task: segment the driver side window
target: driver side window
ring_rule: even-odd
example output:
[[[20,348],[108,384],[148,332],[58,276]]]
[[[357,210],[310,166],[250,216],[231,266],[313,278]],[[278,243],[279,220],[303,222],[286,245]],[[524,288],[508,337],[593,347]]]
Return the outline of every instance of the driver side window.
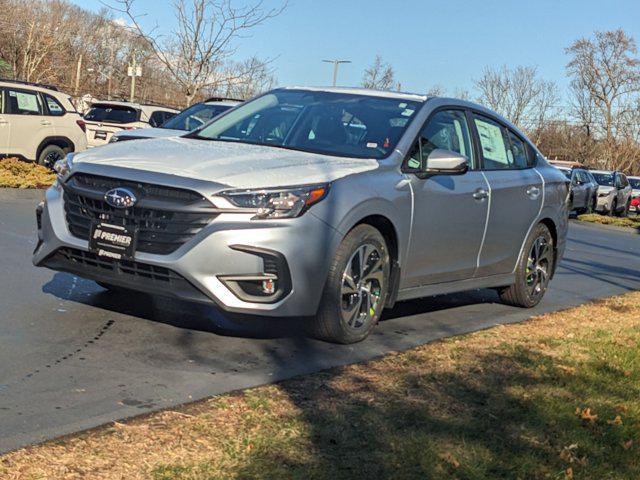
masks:
[[[473,151],[470,133],[465,113],[460,110],[442,110],[433,115],[423,128],[418,141],[413,148],[407,165],[412,168],[424,168],[427,159],[433,150],[438,149],[442,149],[452,151],[460,154],[466,156],[469,160],[470,165],[474,165],[473,156]]]

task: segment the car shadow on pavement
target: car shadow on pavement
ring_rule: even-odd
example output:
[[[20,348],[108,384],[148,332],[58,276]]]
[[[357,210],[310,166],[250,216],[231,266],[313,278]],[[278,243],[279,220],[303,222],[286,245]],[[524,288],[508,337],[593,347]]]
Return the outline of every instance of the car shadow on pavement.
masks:
[[[236,314],[224,312],[213,306],[138,292],[126,291],[109,291],[88,280],[66,273],[57,272],[42,288],[43,293],[50,294],[61,300],[74,302],[137,318],[166,324],[177,328],[207,332],[223,336],[263,339],[307,337],[307,326],[311,318],[298,317],[278,318]],[[398,302],[394,308],[385,310],[380,322],[475,304],[498,302],[498,298],[493,290],[475,290],[454,295],[441,295],[408,301]]]

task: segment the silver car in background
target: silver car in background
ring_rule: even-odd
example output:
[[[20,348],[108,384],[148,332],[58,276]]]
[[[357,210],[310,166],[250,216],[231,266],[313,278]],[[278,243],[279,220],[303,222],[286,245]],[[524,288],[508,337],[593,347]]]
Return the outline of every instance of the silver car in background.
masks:
[[[402,300],[479,288],[495,288],[505,303],[530,308],[540,301],[564,252],[568,221],[568,183],[565,176],[547,162],[525,135],[507,120],[478,105],[454,99],[360,89],[295,87],[274,90],[243,104],[187,136],[117,143],[70,157],[58,164],[59,178],[38,210],[38,244],[33,257],[34,264],[96,280],[108,289],[115,286],[213,304],[227,311],[275,317],[294,316],[307,323],[316,338],[350,344],[366,338],[386,308]]]
[[[631,206],[632,196],[632,188],[625,174],[618,171],[591,170],[591,173],[599,184],[597,210],[600,213],[611,216],[620,216],[627,217]]]

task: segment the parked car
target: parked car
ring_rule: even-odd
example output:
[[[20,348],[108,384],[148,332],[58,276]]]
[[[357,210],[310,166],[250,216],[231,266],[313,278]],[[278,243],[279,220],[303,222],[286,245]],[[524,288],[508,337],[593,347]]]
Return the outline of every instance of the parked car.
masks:
[[[206,101],[192,105],[156,128],[147,128],[132,130],[125,130],[115,133],[111,136],[110,143],[127,140],[143,139],[184,135],[185,132],[190,131],[202,126],[216,117],[241,103],[241,101],[228,99],[217,98],[213,98]]]
[[[177,114],[178,110],[162,106],[115,101],[102,101],[93,104],[85,116],[87,141],[90,148],[107,144],[114,133],[124,130],[142,129],[150,127],[158,127]]]
[[[566,179],[513,124],[486,108],[466,101],[392,92],[341,88],[282,88],[252,99],[187,136],[148,140],[142,149],[133,142],[117,143],[69,157],[57,165],[59,178],[38,210],[38,241],[33,264],[95,280],[106,288],[126,288],[208,303],[228,311],[277,317],[296,316],[307,322],[317,338],[350,344],[366,338],[386,308],[397,301],[478,288],[496,288],[504,303],[529,308],[541,301],[564,250],[568,224]]]
[[[598,199],[597,212],[608,215],[627,216],[631,205],[631,200],[632,188],[625,174],[618,171],[613,171],[591,170],[592,174],[598,183]]]
[[[640,177],[633,177],[629,176],[627,178],[632,188],[632,197],[630,207],[630,211],[634,211],[636,214],[640,214]]]
[[[570,209],[580,214],[585,213],[593,213],[596,209],[598,198],[597,196],[598,184],[589,171],[583,168],[579,168],[555,167],[561,171],[570,182]]]
[[[8,80],[0,80],[0,156],[13,156],[37,162],[41,165],[53,166],[55,162],[65,157],[66,153],[84,151],[87,147],[84,122],[76,110],[68,95],[58,91],[55,87],[40,84]]]

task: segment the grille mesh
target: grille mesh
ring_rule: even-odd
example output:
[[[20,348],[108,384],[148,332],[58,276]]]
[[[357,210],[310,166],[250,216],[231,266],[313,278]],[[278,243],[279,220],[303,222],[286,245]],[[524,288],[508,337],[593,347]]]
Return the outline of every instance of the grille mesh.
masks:
[[[64,199],[66,219],[70,232],[77,237],[88,241],[92,222],[103,222],[139,230],[136,251],[157,254],[170,254],[193,237],[217,215],[212,204],[196,192],[175,188],[128,181],[93,175],[77,173],[64,184]],[[135,193],[139,200],[135,207],[125,209],[117,209],[104,202],[104,195],[110,188],[125,187],[130,189]]]

